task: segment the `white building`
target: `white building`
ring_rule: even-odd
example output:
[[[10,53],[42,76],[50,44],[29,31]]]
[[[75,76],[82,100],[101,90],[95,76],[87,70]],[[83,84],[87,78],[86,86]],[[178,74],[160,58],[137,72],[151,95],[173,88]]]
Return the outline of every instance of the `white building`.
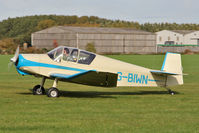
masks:
[[[156,42],[158,46],[159,45],[199,45],[199,31],[187,30],[171,30],[173,31],[167,30],[161,30],[163,31],[156,32],[157,38]]]

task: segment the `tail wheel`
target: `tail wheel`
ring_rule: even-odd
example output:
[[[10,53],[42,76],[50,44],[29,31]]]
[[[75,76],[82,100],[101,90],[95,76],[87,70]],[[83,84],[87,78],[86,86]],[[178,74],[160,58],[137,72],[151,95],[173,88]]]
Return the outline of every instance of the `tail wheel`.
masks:
[[[59,95],[59,90],[56,88],[53,87],[49,89],[47,93],[47,96],[50,97],[59,97],[60,93]]]
[[[41,95],[45,94],[45,90],[43,86],[42,88],[41,85],[36,85],[35,87],[34,85],[33,91],[33,95]]]
[[[172,90],[170,93],[171,95],[175,95],[175,94]]]

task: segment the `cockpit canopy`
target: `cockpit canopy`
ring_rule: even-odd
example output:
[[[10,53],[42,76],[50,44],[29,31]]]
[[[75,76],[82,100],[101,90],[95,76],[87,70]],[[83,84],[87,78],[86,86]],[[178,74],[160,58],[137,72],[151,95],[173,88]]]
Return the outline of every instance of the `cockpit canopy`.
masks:
[[[56,48],[47,53],[49,57],[53,60],[57,62],[61,62],[61,60],[73,62],[76,62],[80,64],[85,64],[89,65],[93,61],[96,56],[96,55],[87,51],[82,50],[75,48],[63,46],[60,46]]]

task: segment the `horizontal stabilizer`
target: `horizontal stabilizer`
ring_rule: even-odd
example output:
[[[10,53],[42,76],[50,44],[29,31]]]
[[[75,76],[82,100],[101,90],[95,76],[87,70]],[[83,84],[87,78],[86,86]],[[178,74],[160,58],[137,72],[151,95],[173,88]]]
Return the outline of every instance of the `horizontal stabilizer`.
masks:
[[[154,74],[161,75],[166,75],[164,76],[169,75],[180,75],[176,73],[172,73],[163,71],[155,70],[151,70],[150,72]]]
[[[152,70],[150,71],[151,73],[163,76],[167,77],[166,78],[165,86],[168,86],[179,85],[183,84],[183,75],[182,70],[181,55],[176,53],[167,52],[165,56],[164,61],[162,67],[160,71],[158,70]]]

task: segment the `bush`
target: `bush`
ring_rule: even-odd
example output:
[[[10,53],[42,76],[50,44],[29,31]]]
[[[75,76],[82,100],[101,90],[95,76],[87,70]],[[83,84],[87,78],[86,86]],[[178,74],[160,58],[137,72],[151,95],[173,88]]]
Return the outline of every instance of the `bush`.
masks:
[[[94,43],[88,43],[86,46],[86,50],[91,52],[96,53],[96,51]]]
[[[1,54],[14,54],[17,47],[17,45],[12,38],[5,38],[7,39],[0,40],[0,44]]]
[[[189,49],[185,49],[184,54],[195,54]]]
[[[38,49],[34,47],[29,47],[26,49],[21,49],[21,51],[19,52],[24,53],[37,54],[42,54],[47,53],[47,50],[45,49]]]

